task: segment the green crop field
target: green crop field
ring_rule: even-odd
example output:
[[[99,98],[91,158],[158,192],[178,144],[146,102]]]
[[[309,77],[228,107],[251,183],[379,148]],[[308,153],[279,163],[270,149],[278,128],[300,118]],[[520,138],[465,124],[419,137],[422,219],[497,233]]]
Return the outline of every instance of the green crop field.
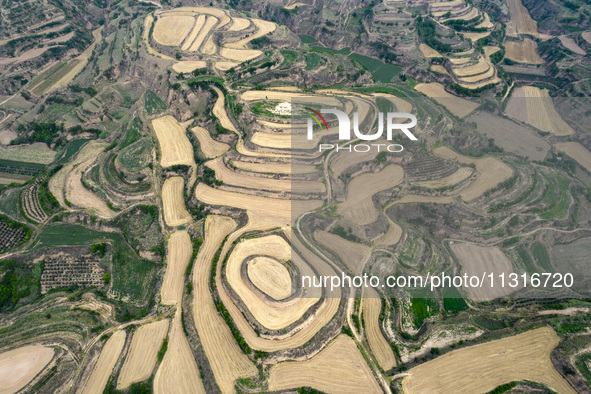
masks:
[[[153,145],[151,139],[147,138],[144,138],[135,142],[120,152],[117,159],[124,169],[129,172],[138,172],[145,168],[150,163],[152,156],[152,151]]]
[[[155,115],[167,110],[168,108],[164,102],[153,92],[150,90],[146,90],[144,97],[144,104],[146,112],[150,115]]]
[[[535,260],[538,266],[544,270],[544,272],[553,272],[554,270],[553,266],[552,266],[550,257],[544,245],[537,241],[532,244],[531,250],[533,254]]]
[[[138,118],[133,118],[128,124],[124,134],[124,138],[120,145],[121,150],[122,149],[135,142],[140,139],[143,133],[143,128],[141,122]]]
[[[302,42],[302,43],[307,44],[318,42],[318,40],[313,37],[310,36],[305,34],[302,34],[298,35]]]

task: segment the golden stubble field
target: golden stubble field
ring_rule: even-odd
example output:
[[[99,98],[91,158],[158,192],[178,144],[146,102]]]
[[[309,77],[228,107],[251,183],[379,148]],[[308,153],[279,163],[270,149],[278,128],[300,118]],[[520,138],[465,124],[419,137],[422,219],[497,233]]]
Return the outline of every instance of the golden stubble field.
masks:
[[[50,363],[53,358],[55,352],[53,348],[47,347],[40,345],[28,345],[0,353],[0,383],[1,381],[0,393],[16,393],[28,383]]]
[[[193,246],[189,234],[185,231],[177,231],[172,233],[168,241],[167,247],[166,270],[161,289],[161,303],[167,305],[176,305],[181,302],[184,285],[184,274],[192,254]]]
[[[192,217],[186,209],[184,197],[184,178],[177,176],[166,178],[162,188],[162,201],[165,221],[168,226],[174,227],[186,224],[192,221]]]
[[[80,391],[84,394],[102,394],[105,387],[122,350],[125,343],[126,335],[125,331],[119,330],[112,335],[107,341],[101,352],[97,362],[90,376]]]
[[[196,126],[191,129],[191,130],[199,141],[199,146],[203,154],[208,158],[215,158],[224,154],[229,149],[229,145],[215,140],[213,139],[208,131],[202,127]]]
[[[200,377],[200,371],[189,344],[183,330],[181,319],[181,311],[178,309],[172,323],[168,343],[168,348],[154,378],[154,394],[161,394],[170,393],[172,387],[176,393],[205,394],[205,389]]]
[[[363,298],[361,306],[366,337],[372,353],[376,359],[381,368],[385,371],[389,370],[397,365],[395,356],[391,346],[384,336],[380,327],[380,321],[379,319],[382,307],[382,301],[375,290],[369,288]]]
[[[556,149],[560,151],[565,153],[576,161],[584,168],[589,172],[591,172],[591,152],[578,142],[567,142],[563,143],[555,143],[554,145]]]
[[[501,385],[515,381],[528,380],[545,384],[553,390],[562,394],[576,393],[568,383],[555,369],[550,358],[551,351],[558,345],[560,340],[556,333],[549,327],[543,327],[510,337],[453,351],[409,370],[407,375],[402,382],[403,391],[408,394],[419,393],[456,393],[463,392],[484,393],[492,390]]]
[[[506,57],[509,59],[519,63],[532,64],[543,64],[543,59],[537,54],[537,43],[528,37],[523,40],[516,41],[514,40],[509,40],[505,42],[506,53]]]
[[[271,367],[269,373],[269,390],[273,391],[293,389],[304,386],[312,387],[317,390],[334,393],[382,393],[381,388],[354,342],[350,337],[343,334],[337,337],[319,353],[307,361],[288,361],[277,364]]]
[[[358,225],[364,225],[372,223],[378,219],[379,213],[372,200],[372,196],[381,191],[389,189],[401,183],[404,175],[402,167],[395,165],[390,165],[378,172],[363,174],[353,179],[348,186],[346,200],[338,206],[337,210],[346,219]]]
[[[477,159],[461,155],[447,147],[439,147],[434,150],[434,154],[445,159],[455,160],[463,164],[474,164],[476,168],[476,178],[460,191],[459,194],[462,199],[468,202],[475,200],[486,192],[500,183],[510,178],[513,174],[513,170],[507,165],[500,160],[492,157],[477,158]]]
[[[175,165],[185,165],[193,167],[195,166],[193,151],[192,146],[183,128],[175,118],[169,115],[152,120],[152,126],[156,134],[161,150],[161,158],[160,162],[162,167],[169,167]]]
[[[290,296],[292,292],[292,282],[289,272],[283,263],[275,259],[264,256],[258,256],[249,260],[247,264],[247,272],[248,278],[256,288],[275,300],[282,300]]]
[[[462,288],[471,299],[484,301],[499,298],[507,295],[521,288],[520,286],[513,288],[508,286],[509,280],[509,274],[514,273],[513,264],[498,246],[482,246],[466,243],[455,242],[450,244],[450,248],[457,257],[464,273],[481,278],[484,274],[488,275],[493,273],[495,277],[495,281],[492,288],[489,282],[485,282],[482,287],[478,288],[472,287]],[[501,286],[498,277],[500,273],[504,273],[506,278],[505,287]]]
[[[433,82],[435,83],[421,83],[416,85],[414,89],[426,95],[445,107],[453,114],[461,118],[467,116],[479,106],[479,104],[451,94],[446,91],[443,85]]]
[[[196,328],[204,350],[210,364],[217,383],[223,393],[234,392],[234,381],[239,378],[246,378],[256,375],[258,371],[255,366],[242,351],[236,342],[229,328],[215,307],[209,287],[209,279],[212,260],[223,239],[233,231],[237,225],[231,218],[209,214],[205,221],[204,230],[204,241],[195,260],[193,275],[194,296],[193,305],[193,314]]]
[[[128,388],[131,384],[144,381],[150,377],[157,361],[157,354],[168,331],[169,321],[165,319],[141,326],[134,332],[131,344],[118,378],[117,383],[117,389],[122,390]]]
[[[317,303],[320,299],[312,297],[297,298],[284,302],[272,301],[259,296],[244,280],[242,276],[242,264],[248,257],[267,256],[286,263],[297,258],[292,255],[290,245],[281,237],[276,234],[263,237],[241,240],[233,250],[227,262],[225,274],[228,283],[243,302],[256,320],[263,326],[271,330],[280,330],[298,321],[310,307]]]
[[[367,246],[347,240],[337,235],[321,230],[316,230],[314,233],[314,238],[322,245],[337,255],[349,270],[355,275],[359,275],[363,269],[366,261],[370,253],[370,248]]]

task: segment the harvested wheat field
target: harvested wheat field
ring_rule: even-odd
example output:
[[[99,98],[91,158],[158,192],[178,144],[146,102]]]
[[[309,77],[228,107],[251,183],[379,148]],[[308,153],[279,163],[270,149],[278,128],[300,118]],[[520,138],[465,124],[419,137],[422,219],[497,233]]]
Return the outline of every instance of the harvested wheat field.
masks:
[[[263,326],[271,330],[280,330],[298,321],[309,308],[320,300],[312,297],[294,299],[289,302],[273,302],[260,297],[258,293],[249,287],[242,276],[242,264],[250,257],[261,255],[270,257],[284,263],[292,260],[291,247],[285,240],[277,235],[270,235],[264,237],[241,240],[233,250],[227,262],[225,276],[229,284],[236,294],[243,302],[256,320]]]
[[[228,31],[238,31],[243,30],[249,27],[251,23],[250,20],[244,18],[240,18],[232,17],[232,24],[228,29]]]
[[[217,158],[206,163],[205,165],[215,171],[216,175],[216,179],[222,180],[226,184],[251,189],[255,189],[284,192],[295,192],[302,191],[306,193],[323,193],[325,190],[325,185],[319,182],[307,181],[302,181],[287,179],[276,179],[258,176],[251,174],[237,173],[226,167],[223,162],[222,158]]]
[[[421,187],[432,188],[441,188],[455,185],[470,177],[474,170],[469,167],[460,167],[457,171],[450,175],[443,178],[433,180],[417,182],[414,184]]]
[[[228,48],[240,49],[245,48],[248,43],[253,40],[261,37],[275,30],[277,26],[274,22],[267,21],[259,19],[252,19],[253,24],[255,25],[257,29],[256,32],[243,39],[233,42],[224,45]]]
[[[162,167],[169,167],[175,165],[182,165],[193,166],[195,165],[192,146],[183,128],[175,118],[169,115],[152,120],[152,125],[158,139],[161,150],[161,158],[160,162]]]
[[[513,171],[509,166],[498,159],[491,157],[480,158],[476,159],[461,155],[446,147],[439,147],[434,150],[435,154],[445,159],[455,160],[463,164],[474,164],[476,167],[476,178],[458,193],[464,201],[469,202],[481,196],[487,191],[502,182],[508,179],[513,175]]]
[[[193,251],[192,243],[189,234],[185,231],[175,231],[169,238],[167,246],[166,271],[161,289],[161,303],[165,305],[176,305],[180,303],[182,299],[182,295],[184,287],[184,274],[187,267]]]
[[[124,330],[119,330],[110,337],[102,350],[98,360],[89,378],[86,382],[81,392],[85,394],[102,394],[105,387],[122,350],[126,339],[126,334]]]
[[[248,261],[247,266],[247,274],[250,281],[261,291],[270,297],[276,300],[282,300],[290,296],[292,292],[292,281],[288,270],[282,263],[275,259],[263,256],[257,256]]]
[[[140,326],[134,333],[131,344],[117,381],[117,389],[122,390],[128,388],[131,384],[144,381],[150,377],[157,361],[157,354],[167,333],[169,324],[169,320],[162,320]]]
[[[578,142],[566,142],[564,143],[555,143],[554,145],[556,149],[560,151],[565,153],[576,161],[580,165],[584,168],[589,172],[591,172],[591,152]]]
[[[273,223],[277,226],[287,225],[291,224],[292,215],[297,216],[297,214],[309,211],[317,208],[322,205],[322,200],[291,201],[251,195],[231,192],[212,188],[200,182],[195,189],[196,198],[206,204],[227,206],[248,210],[250,215],[256,216],[257,220]]]
[[[337,235],[320,230],[316,230],[314,233],[314,239],[322,245],[332,252],[336,254],[349,270],[355,275],[361,274],[367,259],[370,253],[370,248],[361,244],[349,241]]]
[[[5,394],[18,392],[21,389],[41,372],[52,360],[55,352],[53,348],[47,347],[40,345],[29,345],[6,351],[0,354],[0,381],[3,385],[0,389],[0,393]]]
[[[296,163],[266,162],[250,162],[237,160],[235,161],[231,161],[232,166],[242,170],[258,173],[283,174],[303,174],[316,172],[317,170],[314,166]]]
[[[181,48],[184,51],[188,50],[191,45],[195,40],[195,39],[202,29],[204,23],[207,16],[205,15],[198,15],[194,20],[193,26],[189,34],[184,38],[182,43]]]
[[[548,131],[557,136],[563,136],[575,134],[575,132],[562,118],[555,109],[552,99],[549,95],[548,90],[530,86],[525,86],[521,89],[525,97],[527,109],[527,123],[543,131]]]
[[[402,167],[395,165],[390,165],[379,172],[363,174],[353,179],[348,185],[346,201],[338,205],[338,212],[346,219],[356,224],[361,225],[369,224],[376,221],[379,214],[372,200],[372,196],[381,191],[389,189],[401,183],[404,175]]]
[[[184,195],[184,178],[177,176],[166,178],[162,188],[162,199],[165,223],[171,227],[179,226],[191,222],[192,218],[185,206]]]
[[[202,26],[201,26],[198,34],[192,43],[187,46],[187,50],[195,52],[200,49],[214,27],[219,21],[217,17],[211,16],[206,16],[205,18],[201,20]],[[204,16],[202,15],[198,15],[197,21]]]
[[[581,36],[587,43],[591,44],[591,31],[586,31],[581,34]]]
[[[472,61],[473,59],[470,57],[460,57],[454,58],[456,57],[450,57],[449,60],[453,65],[461,65]]]
[[[419,48],[422,53],[424,57],[429,58],[438,57],[442,57],[442,56],[439,52],[425,44],[421,44],[420,43]]]
[[[537,22],[532,19],[527,9],[522,4],[521,0],[507,0],[510,12],[510,20],[507,24],[507,35],[512,36],[518,36],[522,34],[527,34],[537,38],[539,35],[537,28]]]
[[[506,338],[453,351],[409,370],[408,375],[402,382],[402,386],[405,393],[418,393],[489,392],[501,385],[515,381],[527,380],[546,384],[551,390],[561,393],[576,393],[565,379],[557,372],[552,363],[550,356],[551,352],[558,344],[560,339],[550,327],[543,327],[525,333]]]
[[[458,259],[464,273],[481,278],[484,273],[493,273],[497,276],[504,272],[507,279],[509,274],[514,272],[512,263],[499,247],[495,246],[486,247],[467,243],[454,242],[449,244],[451,249]],[[469,287],[463,289],[471,299],[484,301],[499,298],[507,295],[519,289],[520,287],[513,288],[508,286],[502,287],[494,283],[492,288],[488,281],[481,288]]]
[[[223,93],[218,87],[212,86],[218,96],[218,97],[212,111],[215,116],[219,119],[220,123],[223,127],[236,133],[236,134],[240,134],[235,127],[228,116],[225,107],[225,98]]]
[[[330,159],[330,168],[336,177],[338,177],[343,174],[346,169],[351,167],[357,164],[365,162],[374,160],[378,154],[377,150],[373,149],[367,152],[352,152],[346,151],[336,152],[332,153],[332,157]],[[382,139],[375,142],[378,143],[382,143]]]
[[[170,60],[175,62],[177,60],[163,54],[158,53],[150,44],[150,32],[154,23],[154,18],[152,14],[148,14],[145,19],[143,31],[143,40],[149,54],[160,57],[164,59]]]
[[[172,67],[175,72],[181,73],[190,73],[195,70],[201,68],[205,68],[208,64],[204,61],[182,61],[174,64]]]
[[[378,237],[373,240],[373,244],[376,246],[389,246],[398,243],[401,237],[403,232],[401,227],[390,219],[387,215],[385,215],[388,221],[388,229],[385,234]]]
[[[487,58],[488,58],[493,54],[499,51],[500,49],[500,47],[496,46],[483,46],[484,53]]]
[[[178,309],[172,323],[168,343],[168,348],[154,378],[154,394],[161,394],[170,393],[173,387],[175,393],[184,394],[196,394],[201,393],[205,394],[205,389],[200,377],[200,371],[189,344],[183,330],[181,319],[181,311]]]
[[[445,68],[446,67],[444,67],[440,65],[432,65],[431,67],[431,71],[437,73],[450,76],[449,75],[449,74]]]
[[[194,265],[193,280],[194,291],[193,314],[196,328],[204,350],[210,364],[217,383],[223,393],[234,392],[234,383],[236,379],[254,376],[258,372],[255,366],[241,350],[233,336],[227,324],[219,314],[214,304],[209,287],[209,277],[213,258],[223,239],[233,231],[237,225],[231,218],[213,215],[208,215],[205,221],[204,230],[204,241],[200,248]]]
[[[222,56],[233,61],[242,62],[251,60],[263,54],[263,52],[259,50],[247,49],[239,49],[222,47],[219,51],[220,56]]]
[[[414,89],[424,94],[433,99],[446,108],[453,114],[461,118],[467,116],[479,106],[479,104],[456,96],[449,93],[445,90],[444,86],[438,83],[420,83],[415,86]]]
[[[49,186],[50,191],[56,198],[62,207],[69,209],[66,200],[75,205],[84,208],[97,215],[104,218],[112,218],[116,213],[110,209],[105,202],[94,193],[83,186],[81,179],[84,171],[96,161],[97,157],[97,151],[102,152],[106,144],[95,141],[91,141],[85,145],[77,155],[76,159],[65,165],[50,179]]]
[[[567,36],[563,35],[562,35],[558,37],[561,41],[562,45],[574,53],[581,55],[586,55],[586,52],[579,46],[576,43],[573,39]]]
[[[468,66],[462,67],[458,67],[453,69],[454,74],[459,77],[463,77],[475,75],[482,74],[489,70],[491,67],[489,63],[485,59],[481,57],[476,64]]]
[[[506,53],[506,57],[509,59],[519,63],[532,64],[542,64],[543,60],[537,53],[537,43],[529,38],[526,38],[522,41],[509,40],[505,42]]]
[[[186,36],[190,33],[195,22],[195,18],[191,16],[171,15],[173,16],[165,15],[161,15],[157,20],[154,26],[153,37],[155,41],[162,45],[169,46],[180,46]]]
[[[222,71],[226,71],[240,64],[241,63],[229,61],[216,61],[218,62],[214,62],[214,68],[215,68]]]
[[[221,271],[218,265],[218,274],[215,278],[220,297],[245,340],[253,349],[269,352],[295,348],[302,346],[315,336],[327,324],[331,321],[338,309],[341,302],[341,293],[340,288],[335,289],[330,297],[325,297],[312,316],[287,337],[283,336],[279,339],[263,337],[256,333],[251,325],[245,318],[242,311],[236,305],[226,291],[220,279]],[[293,250],[292,257],[293,261],[298,267],[302,275],[310,275],[306,272],[311,272],[310,267],[313,267],[317,275],[324,276],[335,275],[335,271],[327,264],[304,246],[297,237],[291,237]],[[246,231],[268,229],[277,227],[276,223],[259,221],[258,217],[254,218],[249,215],[249,225],[231,235],[222,253],[227,252],[233,241]],[[307,288],[309,298],[319,293],[316,288]],[[297,297],[294,301],[298,301]]]
[[[381,389],[354,342],[350,337],[342,334],[325,347],[322,351],[312,358],[305,361],[289,361],[276,364],[270,368],[269,385],[269,390],[275,391],[292,389],[305,386],[329,393],[382,393]]]
[[[385,371],[389,370],[397,365],[395,356],[391,346],[386,339],[380,327],[380,323],[379,319],[382,307],[382,300],[374,289],[368,288],[362,300],[362,311],[366,337],[371,350],[381,368]]]
[[[405,112],[409,113],[413,110],[413,105],[408,101],[396,96],[390,94],[384,93],[373,93],[372,96],[375,97],[381,97],[386,99],[392,103],[398,112]]]
[[[191,128],[191,130],[199,141],[199,146],[203,154],[208,158],[214,158],[222,155],[229,149],[229,145],[215,140],[212,138],[208,130],[198,126]]]

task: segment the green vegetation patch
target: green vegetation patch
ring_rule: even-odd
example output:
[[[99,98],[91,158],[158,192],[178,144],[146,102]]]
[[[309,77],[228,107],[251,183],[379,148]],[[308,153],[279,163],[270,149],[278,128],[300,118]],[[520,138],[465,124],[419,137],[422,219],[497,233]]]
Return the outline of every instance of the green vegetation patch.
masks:
[[[337,54],[348,55],[351,53],[351,49],[348,47],[343,48],[339,50],[337,50],[330,48],[319,46],[312,46],[310,51],[321,53],[326,53]]]
[[[439,303],[437,299],[433,298],[411,298],[411,304],[410,311],[412,314],[413,324],[415,328],[419,329],[423,324],[426,319],[439,313]]]
[[[143,127],[141,121],[136,116],[127,126],[123,140],[121,143],[120,148],[122,149],[126,147],[139,140],[143,133]]]
[[[143,181],[136,183],[129,182],[124,178],[124,174],[117,170],[115,163],[116,155],[111,153],[103,162],[102,171],[106,181],[114,188],[125,193],[141,193],[149,191],[152,187],[152,184],[148,181]],[[140,166],[139,161],[134,163],[132,158],[130,158],[130,162],[137,166]],[[135,145],[131,145],[129,149]]]
[[[144,138],[135,142],[124,149],[118,154],[117,159],[118,161],[125,170],[133,173],[138,172],[147,167],[151,161],[153,144],[150,138]]]
[[[305,70],[311,70],[317,68],[320,63],[322,59],[322,58],[319,54],[314,52],[309,52],[311,53],[307,53],[305,58],[306,62]]]
[[[454,287],[450,288],[443,288],[443,307],[446,313],[457,313],[464,310],[468,309],[468,305],[457,288]]]
[[[13,260],[0,261],[0,310],[5,310],[10,309],[17,305],[19,300],[30,296],[34,297],[38,295],[40,291],[40,281],[43,270],[43,262],[35,264],[27,264],[21,261]]]
[[[43,228],[36,239],[33,250],[45,247],[88,245],[100,242],[110,242],[113,251],[111,279],[113,292],[121,297],[129,297],[130,301],[142,303],[146,302],[151,294],[159,265],[150,261],[142,259],[125,240],[121,234],[95,231],[79,225],[58,223],[48,225]]]
[[[550,257],[544,245],[538,241],[535,241],[531,247],[531,251],[538,266],[544,270],[544,272],[554,272],[554,269],[552,265]]]
[[[307,44],[314,43],[318,42],[318,40],[311,36],[305,34],[301,34],[297,36],[301,39],[302,43]]]
[[[158,114],[167,110],[168,108],[166,104],[151,90],[147,90],[144,95],[144,104],[146,112],[150,115]]]
[[[549,176],[545,175],[548,185],[545,192],[545,197],[543,201],[546,207],[540,216],[544,219],[549,220],[553,220],[563,218],[567,216],[571,202],[571,198],[569,190],[570,186],[570,182],[569,178],[557,173],[555,175],[556,182]]]
[[[298,53],[296,51],[288,50],[281,50],[281,53],[284,58],[284,62],[280,65],[284,66],[288,65],[295,61],[298,57]]]
[[[367,56],[356,53],[353,53],[348,56],[360,64],[371,73],[375,81],[385,83],[389,82],[402,71],[402,68],[399,66],[384,63],[383,61]]]
[[[586,353],[581,355],[577,358],[575,363],[577,368],[582,375],[586,379],[587,383],[591,385],[591,371],[589,367],[591,363],[591,353]]]
[[[68,163],[71,157],[72,157],[88,142],[92,139],[75,139],[68,144],[66,149],[63,155],[57,162],[58,165],[62,165]]]

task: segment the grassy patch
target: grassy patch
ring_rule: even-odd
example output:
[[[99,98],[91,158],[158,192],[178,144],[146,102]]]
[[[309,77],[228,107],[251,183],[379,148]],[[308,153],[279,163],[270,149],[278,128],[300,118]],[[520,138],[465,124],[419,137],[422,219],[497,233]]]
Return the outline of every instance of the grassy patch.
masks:
[[[550,176],[545,176],[548,183],[548,189],[543,202],[545,203],[546,207],[540,216],[544,219],[549,220],[553,220],[563,218],[567,216],[571,201],[569,190],[570,184],[570,180],[566,177],[556,173],[556,183]]]
[[[39,294],[40,286],[40,280],[43,269],[43,263],[31,264],[24,264],[15,260],[5,260],[0,263],[0,310],[12,309],[20,300],[29,296],[35,297]]]
[[[311,53],[307,53],[305,58],[306,62],[305,70],[311,70],[317,68],[320,63],[322,59],[322,57],[318,54],[314,52],[309,52]]]
[[[144,104],[146,112],[150,115],[157,114],[167,110],[166,104],[151,90],[146,90],[144,97]]]
[[[464,310],[468,309],[468,305],[457,288],[453,287],[451,288],[445,288],[443,291],[443,305],[445,312],[450,313],[457,313]]]
[[[281,50],[281,53],[284,58],[284,62],[280,66],[284,66],[288,65],[293,62],[298,58],[298,54],[296,51],[288,50]]]
[[[551,263],[550,257],[546,249],[542,243],[537,241],[533,243],[531,248],[534,258],[540,268],[541,268],[546,272],[554,272],[554,269]]]
[[[301,34],[297,36],[301,39],[302,43],[307,44],[314,43],[318,42],[318,40],[311,36],[305,34]]]
[[[113,292],[122,297],[129,297],[130,301],[144,303],[148,298],[153,289],[157,268],[155,263],[142,259],[137,254],[124,239],[122,235],[117,233],[98,232],[79,225],[57,223],[49,225],[43,228],[36,239],[33,250],[45,247],[53,247],[75,245],[88,245],[99,242],[111,242],[113,251],[111,281]]]
[[[131,122],[127,126],[123,140],[121,143],[120,148],[122,149],[130,145],[140,139],[143,133],[143,129],[141,121],[137,118],[133,118]]]
[[[326,53],[337,54],[348,55],[351,53],[351,49],[348,47],[343,48],[339,50],[337,50],[320,46],[312,46],[310,51],[321,53]]]
[[[415,328],[419,329],[423,324],[426,319],[437,314],[439,311],[439,304],[437,299],[431,298],[411,298],[411,306],[410,310],[412,314],[413,318],[413,324]]]
[[[527,249],[520,245],[516,249],[517,254],[519,258],[523,265],[523,267],[526,271],[526,272],[530,274],[534,273],[538,271]]]
[[[126,193],[141,193],[149,191],[152,186],[150,182],[146,181],[135,183],[128,182],[118,170],[115,165],[115,155],[111,153],[105,160],[102,168],[106,181],[114,188]]]
[[[126,171],[134,173],[138,172],[147,167],[151,160],[152,148],[153,147],[151,139],[147,138],[144,138],[135,142],[120,152],[118,156],[119,163],[121,164]]]
[[[389,82],[397,75],[402,71],[402,68],[398,66],[384,63],[383,61],[370,57],[356,53],[353,53],[348,56],[357,62],[370,72],[375,81],[387,83]]]
[[[68,145],[64,154],[63,155],[57,162],[58,165],[67,163],[73,155],[74,156],[88,141],[89,143],[90,139],[77,139],[72,141],[68,144]]]

